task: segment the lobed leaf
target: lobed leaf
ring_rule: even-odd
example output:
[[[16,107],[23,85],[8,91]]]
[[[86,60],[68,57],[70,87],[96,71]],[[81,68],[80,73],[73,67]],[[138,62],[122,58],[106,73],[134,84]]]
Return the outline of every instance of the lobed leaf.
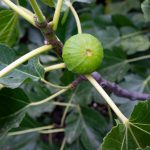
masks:
[[[99,113],[92,109],[85,107],[81,107],[80,112],[71,114],[67,117],[66,124],[66,138],[68,143],[70,144],[74,142],[78,139],[80,139],[80,141],[85,148],[85,149],[89,150],[94,149],[98,149],[102,140],[102,139],[101,135],[105,133],[107,129],[106,128],[107,124],[105,119]]]
[[[106,136],[102,145],[102,150],[106,150],[110,149],[115,150],[132,150],[138,148],[143,148],[143,150],[146,146],[150,146],[150,141],[149,143],[150,135],[150,110],[150,101],[145,101],[147,102],[141,102],[136,105],[130,117],[128,125],[126,126],[122,124],[119,124],[112,129]]]

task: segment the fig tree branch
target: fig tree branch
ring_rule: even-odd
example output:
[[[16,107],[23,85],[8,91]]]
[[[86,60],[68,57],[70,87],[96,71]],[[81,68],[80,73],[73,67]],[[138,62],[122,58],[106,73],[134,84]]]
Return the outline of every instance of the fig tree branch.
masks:
[[[97,72],[93,72],[92,75],[95,80],[106,90],[109,92],[111,92],[115,94],[117,96],[127,98],[130,100],[134,101],[137,100],[146,100],[150,99],[150,94],[135,92],[131,92],[127,90],[122,88],[118,85],[115,83],[110,82],[102,78],[100,74]],[[79,76],[74,82],[73,80],[72,87],[75,87],[83,81],[87,79],[83,76]]]
[[[92,75],[99,84],[105,89],[110,92],[111,92],[120,97],[124,97],[129,99],[133,101],[136,100],[146,100],[150,99],[150,94],[135,92],[130,92],[127,90],[122,88],[116,84],[108,81],[102,78],[100,74],[96,72],[95,71]]]

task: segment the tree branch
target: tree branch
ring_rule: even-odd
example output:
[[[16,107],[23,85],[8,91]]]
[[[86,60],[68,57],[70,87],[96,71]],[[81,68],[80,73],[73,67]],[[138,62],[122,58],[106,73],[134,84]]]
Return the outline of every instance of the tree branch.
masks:
[[[45,44],[48,45],[46,44],[51,44],[55,49],[57,54],[60,56],[62,55],[62,50],[63,46],[62,42],[58,39],[54,31],[53,30],[51,24],[50,26],[46,20],[44,23],[40,23],[37,18],[38,17],[33,18],[35,19],[35,23],[38,28],[39,28],[43,35],[45,39]]]
[[[117,96],[127,98],[133,101],[136,100],[146,100],[150,99],[150,94],[135,92],[131,92],[127,90],[122,88],[116,84],[108,81],[102,78],[100,74],[97,72],[93,72],[92,75],[95,80],[106,90],[113,93]],[[71,85],[72,85],[72,88],[74,88],[83,81],[87,80],[84,76],[80,76],[75,80],[73,81]]]
[[[97,82],[104,88],[109,91],[120,97],[124,97],[129,99],[133,101],[136,100],[145,100],[150,99],[150,94],[141,93],[137,92],[130,92],[127,90],[122,88],[116,84],[114,83],[112,83],[102,78],[100,74],[96,72],[95,71],[92,75]]]

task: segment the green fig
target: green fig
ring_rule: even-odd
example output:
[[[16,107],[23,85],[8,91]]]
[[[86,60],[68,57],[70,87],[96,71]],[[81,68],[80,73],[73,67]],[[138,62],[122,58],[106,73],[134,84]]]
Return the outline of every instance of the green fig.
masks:
[[[65,43],[63,49],[63,53],[62,55],[64,62],[69,70],[75,73],[80,74],[87,74],[91,73],[97,69],[98,69],[103,59],[103,48],[100,41],[96,38],[93,36],[89,34],[77,34],[68,39]]]

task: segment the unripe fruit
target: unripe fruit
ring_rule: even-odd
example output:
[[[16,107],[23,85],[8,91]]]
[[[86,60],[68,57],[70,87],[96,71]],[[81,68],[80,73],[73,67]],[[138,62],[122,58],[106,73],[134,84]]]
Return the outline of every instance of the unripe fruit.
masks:
[[[63,54],[62,56],[65,63],[68,69],[69,70],[75,73],[80,74],[87,74],[91,73],[97,69],[100,65],[102,61],[103,57],[103,48],[100,41],[99,41],[93,36],[89,34],[77,34],[68,39],[65,44],[63,48]]]

